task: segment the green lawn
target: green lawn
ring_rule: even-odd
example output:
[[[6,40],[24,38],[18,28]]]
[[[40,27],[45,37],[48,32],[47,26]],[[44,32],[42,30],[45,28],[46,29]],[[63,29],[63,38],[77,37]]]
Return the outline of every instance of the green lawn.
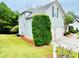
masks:
[[[39,57],[37,58],[41,57],[39,58],[47,57],[51,55],[53,55],[52,46],[48,46],[38,47],[33,46],[22,40],[18,37],[15,35],[4,35],[0,34],[0,58],[29,58],[36,57],[34,58]]]

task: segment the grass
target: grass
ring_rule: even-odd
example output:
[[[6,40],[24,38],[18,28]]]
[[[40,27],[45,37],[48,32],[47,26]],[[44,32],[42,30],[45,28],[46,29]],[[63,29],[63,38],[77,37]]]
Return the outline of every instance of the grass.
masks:
[[[38,57],[43,58],[48,57],[48,55],[53,55],[52,47],[50,44],[49,46],[37,47],[33,46],[22,40],[18,37],[15,35],[4,35],[0,34],[0,58],[40,58]]]

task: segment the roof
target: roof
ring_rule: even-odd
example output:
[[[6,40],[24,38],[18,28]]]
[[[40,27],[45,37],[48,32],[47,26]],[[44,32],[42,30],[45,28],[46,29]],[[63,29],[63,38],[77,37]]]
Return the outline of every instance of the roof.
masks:
[[[63,8],[62,9],[60,2],[59,4],[58,0],[56,0],[54,1],[49,3],[45,5],[39,6],[38,6],[35,8],[30,8],[25,11],[21,13],[21,15],[27,13],[25,12],[30,13],[32,14],[34,11],[44,11],[48,9],[52,4],[56,3],[59,9],[62,13],[62,16],[66,15],[65,14]],[[30,16],[30,18],[31,18],[31,17]]]
[[[25,11],[29,12],[33,12],[35,9],[42,10],[42,11],[46,10],[54,3],[56,2],[54,1],[52,2],[51,2],[47,4],[40,6],[38,6],[34,8],[29,8],[21,13],[22,14],[26,13],[25,12]]]
[[[38,8],[43,10],[44,11],[48,9],[54,2],[55,4],[55,1],[54,1],[52,2],[51,2],[45,5],[38,7]]]
[[[73,15],[74,19],[74,23],[76,20],[79,24],[79,16],[75,15]]]
[[[65,13],[60,3],[59,4],[61,11],[62,9],[63,15],[64,17],[65,15]]]

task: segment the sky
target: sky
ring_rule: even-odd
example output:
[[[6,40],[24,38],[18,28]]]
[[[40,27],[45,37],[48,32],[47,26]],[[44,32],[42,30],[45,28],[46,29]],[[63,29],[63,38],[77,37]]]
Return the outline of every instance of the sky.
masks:
[[[21,12],[27,9],[28,8],[42,5],[46,4],[54,0],[0,0],[1,3],[2,1],[5,2],[8,7],[15,11],[16,10],[20,12]],[[59,0],[59,2],[64,10],[66,12],[71,11],[78,15],[79,15],[79,0]]]

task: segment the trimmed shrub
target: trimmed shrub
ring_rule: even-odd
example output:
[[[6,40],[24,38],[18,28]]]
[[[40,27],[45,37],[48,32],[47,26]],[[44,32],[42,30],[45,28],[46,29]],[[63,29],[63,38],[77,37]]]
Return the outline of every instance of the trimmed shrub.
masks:
[[[50,43],[52,39],[51,32],[51,24],[49,16],[45,15],[35,15],[33,18],[32,24],[32,28],[33,38],[36,46],[39,46],[51,44]]]
[[[69,26],[69,32],[72,33],[77,33],[78,32],[78,28],[77,27],[75,31],[73,27],[74,26]]]
[[[43,46],[44,44],[43,40],[39,38],[36,38],[35,41],[35,45],[38,46]]]
[[[70,32],[66,32],[65,34],[64,32],[64,36],[66,36],[70,34]]]
[[[76,30],[72,30],[71,33],[77,33],[77,31]]]
[[[71,32],[72,33],[74,29],[73,26],[69,26],[69,32]]]

